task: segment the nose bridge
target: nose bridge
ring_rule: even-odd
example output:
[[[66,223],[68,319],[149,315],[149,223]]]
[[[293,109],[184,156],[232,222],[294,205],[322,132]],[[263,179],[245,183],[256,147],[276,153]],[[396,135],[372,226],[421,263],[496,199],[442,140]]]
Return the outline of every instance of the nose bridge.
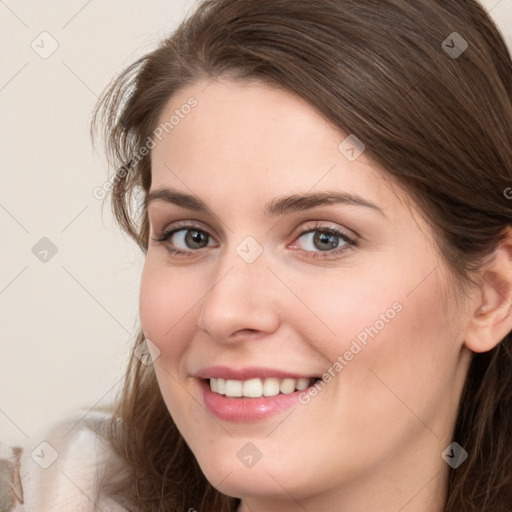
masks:
[[[262,331],[271,332],[277,328],[278,322],[275,291],[271,283],[272,273],[267,267],[263,248],[253,237],[248,237],[235,247],[229,248],[219,259],[212,285],[201,304],[198,323],[201,328],[218,340],[228,340],[231,335],[241,330]]]

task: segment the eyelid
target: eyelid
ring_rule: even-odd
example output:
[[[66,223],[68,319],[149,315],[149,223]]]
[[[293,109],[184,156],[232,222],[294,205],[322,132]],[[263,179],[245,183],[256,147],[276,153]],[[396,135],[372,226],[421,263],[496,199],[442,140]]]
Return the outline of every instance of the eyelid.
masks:
[[[348,230],[333,224],[329,225],[322,224],[322,222],[331,222],[329,221],[321,221],[318,220],[314,221],[306,221],[302,223],[300,228],[298,228],[293,236],[294,240],[298,237],[311,231],[320,230],[339,232],[348,238],[354,240],[360,238],[360,236],[352,230]],[[169,226],[161,230],[161,236],[173,232],[177,231],[181,228],[195,228],[205,232],[211,237],[216,238],[216,236],[211,235],[210,228],[205,226],[202,222],[191,220],[189,221],[176,221]],[[308,222],[312,222],[313,226],[304,227],[303,224],[307,224]]]
[[[358,239],[362,237],[359,234],[353,230],[349,230],[346,228],[339,226],[328,220],[314,220],[312,221],[305,221],[301,222],[300,227],[296,229],[296,233],[292,236],[295,237],[299,236],[310,230],[321,229],[337,231],[352,239]],[[202,222],[194,220],[186,220],[184,221],[177,221],[173,222],[167,227],[161,230],[162,235],[163,234],[176,230],[181,227],[184,228],[196,228],[207,233],[216,238],[222,238],[215,235],[211,235],[211,228]],[[309,223],[313,223],[313,225],[306,228],[302,226]],[[330,225],[322,224],[323,223],[331,224]]]
[[[206,233],[213,238],[217,238],[216,235],[211,235],[211,228],[199,221],[190,220],[188,221],[179,221],[173,222],[166,227],[161,230],[154,230],[156,231],[160,231],[161,235],[162,236],[169,233],[177,231],[187,228],[200,230]]]
[[[350,239],[355,240],[359,238],[359,235],[352,230],[348,230],[329,221],[316,220],[303,223],[294,236],[298,237],[306,233],[313,231],[332,231],[341,234]],[[313,225],[309,225],[310,222]]]

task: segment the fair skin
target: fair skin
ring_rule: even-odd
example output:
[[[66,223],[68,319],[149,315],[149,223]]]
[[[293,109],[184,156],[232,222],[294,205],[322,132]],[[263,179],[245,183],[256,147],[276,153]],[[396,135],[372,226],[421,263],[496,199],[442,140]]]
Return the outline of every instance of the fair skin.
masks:
[[[159,199],[149,202],[150,239],[141,283],[140,310],[143,333],[160,351],[153,368],[169,411],[209,481],[223,493],[242,498],[240,512],[346,511],[351,512],[442,512],[449,467],[440,455],[452,440],[457,408],[472,352],[489,351],[512,328],[509,302],[511,271],[509,246],[498,251],[493,275],[456,307],[446,268],[434,244],[428,225],[408,206],[406,193],[392,188],[386,174],[364,152],[352,162],[337,148],[346,137],[299,97],[266,85],[225,80],[201,81],[174,94],[159,119],[164,122],[193,95],[199,104],[152,149],[152,192],[165,188],[200,198],[211,211],[210,215]],[[343,369],[306,404],[299,403],[268,418],[245,422],[217,418],[205,405],[197,372],[208,366],[275,368],[300,375],[321,376],[350,349],[352,341],[398,303],[401,307],[350,361],[344,358]],[[358,205],[330,204],[270,217],[264,215],[264,206],[279,196],[337,190],[357,195],[381,209]],[[334,228],[356,240],[357,247],[334,235],[338,248],[326,250],[312,236]],[[250,264],[235,249],[250,235],[263,250]],[[261,452],[261,460],[247,468],[236,454],[250,442]],[[164,243],[152,241],[170,227],[180,231]],[[170,249],[185,251],[188,256],[175,256]]]

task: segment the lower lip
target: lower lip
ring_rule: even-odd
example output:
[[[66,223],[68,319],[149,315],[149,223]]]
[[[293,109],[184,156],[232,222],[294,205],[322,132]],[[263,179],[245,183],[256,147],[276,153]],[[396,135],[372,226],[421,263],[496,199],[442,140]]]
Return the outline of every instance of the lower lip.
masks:
[[[298,400],[299,394],[307,390],[294,392],[289,394],[280,394],[269,397],[253,398],[243,397],[237,398],[231,397],[227,397],[211,391],[208,381],[200,380],[204,402],[208,410],[218,418],[227,421],[243,423],[247,423],[266,419],[290,408],[299,403]]]

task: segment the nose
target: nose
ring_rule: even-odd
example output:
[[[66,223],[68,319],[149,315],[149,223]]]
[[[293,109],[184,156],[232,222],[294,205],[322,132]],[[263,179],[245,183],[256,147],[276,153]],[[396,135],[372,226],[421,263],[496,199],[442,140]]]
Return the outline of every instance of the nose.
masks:
[[[232,343],[248,337],[253,338],[263,334],[270,334],[276,331],[279,325],[278,295],[280,290],[279,283],[266,265],[263,255],[250,264],[246,262],[232,250],[233,254],[226,257],[222,265],[218,266],[212,286],[202,302],[198,319],[198,327],[208,333],[211,338],[218,342],[225,343]]]

